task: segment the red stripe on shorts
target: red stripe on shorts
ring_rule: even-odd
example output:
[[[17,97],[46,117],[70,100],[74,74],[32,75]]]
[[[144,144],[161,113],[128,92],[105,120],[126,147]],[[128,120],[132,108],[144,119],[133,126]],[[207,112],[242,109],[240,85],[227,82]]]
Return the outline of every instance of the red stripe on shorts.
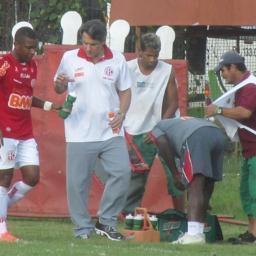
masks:
[[[189,184],[192,181],[193,177],[193,167],[192,162],[190,157],[190,153],[188,149],[186,149],[185,154],[184,160],[183,167],[184,174],[187,181]]]

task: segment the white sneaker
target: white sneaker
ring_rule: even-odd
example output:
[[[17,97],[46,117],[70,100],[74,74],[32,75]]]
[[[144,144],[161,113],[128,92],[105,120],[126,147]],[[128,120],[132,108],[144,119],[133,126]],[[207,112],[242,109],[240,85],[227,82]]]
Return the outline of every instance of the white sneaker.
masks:
[[[202,244],[206,243],[205,236],[204,234],[189,235],[186,231],[186,233],[180,237],[175,241],[172,242],[172,244]]]

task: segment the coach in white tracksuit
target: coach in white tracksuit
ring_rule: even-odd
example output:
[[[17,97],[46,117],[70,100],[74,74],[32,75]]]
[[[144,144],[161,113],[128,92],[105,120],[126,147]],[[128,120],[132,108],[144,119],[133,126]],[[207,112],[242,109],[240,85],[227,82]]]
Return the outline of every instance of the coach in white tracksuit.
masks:
[[[96,160],[98,156],[108,176],[98,213],[99,219],[95,227],[98,234],[105,235],[112,240],[123,240],[122,235],[115,230],[117,216],[124,206],[130,178],[129,158],[123,132],[122,124],[130,103],[131,94],[130,90],[131,78],[125,59],[121,53],[110,50],[105,44],[106,32],[105,25],[98,20],[91,20],[82,25],[80,29],[80,35],[83,43],[82,48],[68,51],[64,54],[55,76],[55,90],[58,94],[66,91],[77,95],[71,113],[65,121],[65,134],[67,145],[67,184],[68,204],[71,217],[75,227],[75,236],[86,240],[89,236],[94,227],[87,209],[88,199],[91,179]],[[114,120],[110,121],[108,117],[108,112],[115,112]]]

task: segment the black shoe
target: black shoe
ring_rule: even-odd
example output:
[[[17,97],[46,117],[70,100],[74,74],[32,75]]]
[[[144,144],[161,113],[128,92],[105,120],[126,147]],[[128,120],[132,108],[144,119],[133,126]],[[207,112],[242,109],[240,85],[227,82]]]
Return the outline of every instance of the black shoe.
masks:
[[[247,236],[249,233],[247,230],[245,233],[240,234],[236,237],[231,237],[226,240],[231,243],[232,243],[239,239],[243,239],[242,238]]]
[[[237,237],[230,238],[227,240],[233,244],[237,244],[252,243],[256,243],[256,237],[252,234],[247,231],[245,233],[241,234]]]
[[[99,221],[95,224],[95,230],[97,235],[105,236],[109,239],[115,241],[120,241],[125,239],[123,235],[121,233],[117,232],[116,228],[115,228],[111,226],[101,224]]]

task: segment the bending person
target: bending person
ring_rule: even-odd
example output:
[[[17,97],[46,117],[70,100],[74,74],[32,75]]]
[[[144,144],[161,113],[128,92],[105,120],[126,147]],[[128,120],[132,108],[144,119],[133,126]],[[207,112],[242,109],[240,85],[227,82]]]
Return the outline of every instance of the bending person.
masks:
[[[167,163],[176,178],[175,181],[176,186],[182,189],[183,186],[187,187],[188,197],[187,215],[188,221],[188,230],[183,236],[172,243],[187,244],[205,243],[205,236],[203,232],[207,208],[214,188],[214,182],[222,180],[222,169],[225,141],[225,137],[220,128],[211,122],[203,119],[190,117],[182,117],[180,118],[168,119],[160,121],[153,130],[152,133],[158,140],[158,145],[160,151],[169,152],[164,156]],[[180,172],[178,172],[175,166],[175,157],[179,158],[180,166]]]

